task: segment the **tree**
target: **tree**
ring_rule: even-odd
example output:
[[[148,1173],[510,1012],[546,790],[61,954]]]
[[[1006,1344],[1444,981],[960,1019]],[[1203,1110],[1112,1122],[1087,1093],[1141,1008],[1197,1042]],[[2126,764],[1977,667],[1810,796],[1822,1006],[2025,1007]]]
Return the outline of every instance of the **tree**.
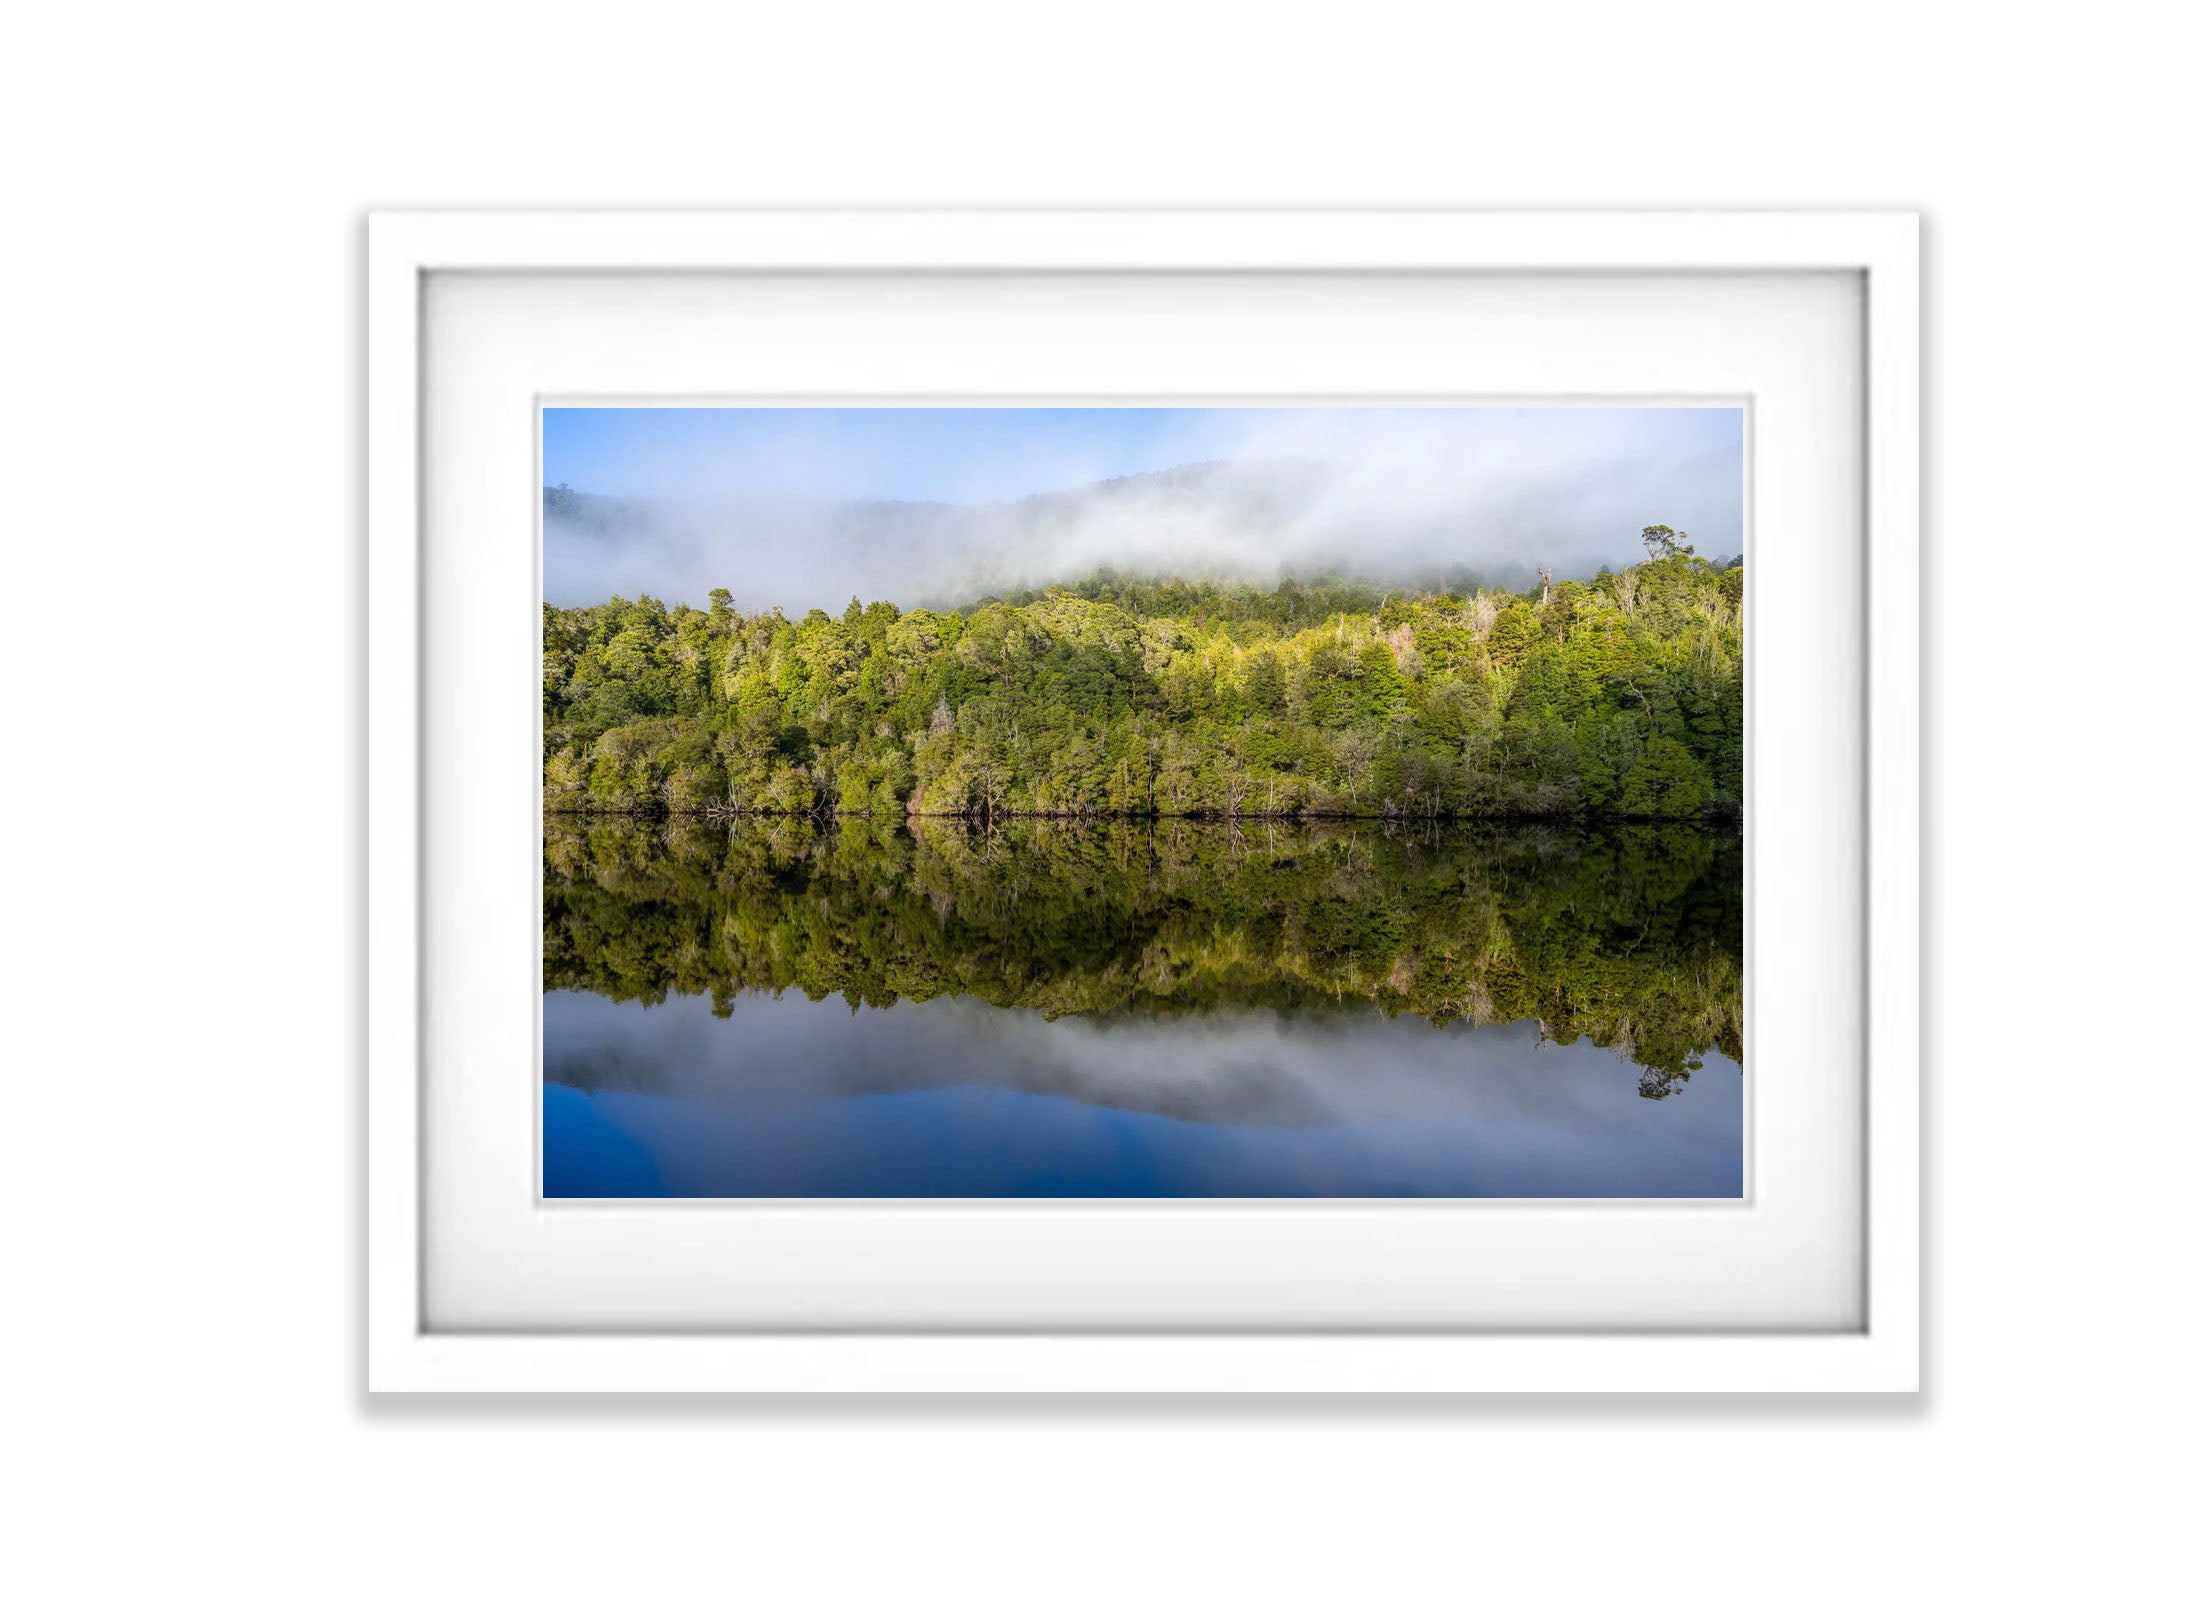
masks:
[[[1143,751],[1134,751],[1124,755],[1115,765],[1108,787],[1108,810],[1117,815],[1138,815],[1148,812],[1152,774]]]
[[[1541,620],[1535,608],[1524,602],[1515,602],[1500,613],[1489,633],[1488,644],[1491,656],[1501,666],[1509,667],[1515,664],[1542,633]]]
[[[1642,531],[1644,547],[1653,561],[1677,555],[1694,555],[1694,545],[1681,543],[1685,535],[1664,524],[1646,526]]]
[[[1697,762],[1684,745],[1660,734],[1649,737],[1642,753],[1627,774],[1621,790],[1620,811],[1634,817],[1683,818],[1700,816],[1706,810],[1710,796]]]

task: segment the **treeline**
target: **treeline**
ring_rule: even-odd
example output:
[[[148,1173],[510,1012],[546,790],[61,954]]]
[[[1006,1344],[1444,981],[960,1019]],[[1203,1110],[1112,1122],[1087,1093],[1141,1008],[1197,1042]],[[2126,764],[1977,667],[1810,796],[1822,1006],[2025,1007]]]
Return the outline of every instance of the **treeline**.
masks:
[[[741,611],[722,588],[705,611],[646,599],[543,611],[544,792],[547,811],[722,814],[1685,818],[1740,811],[1743,799],[1743,576],[1740,564],[1699,560],[1662,527],[1648,541],[1668,554],[1592,580],[1546,581],[1530,594],[1484,589],[1380,594],[1341,579],[1288,580],[1271,590],[1116,575],[947,612],[852,600],[840,616]]]
[[[1224,825],[1168,820],[1087,824],[1021,819],[986,828],[955,820],[902,824],[768,816],[730,822],[550,819],[545,839],[544,986],[652,1002],[671,994],[710,994],[722,1015],[747,991],[843,997],[854,1008],[961,995],[1058,1016],[1192,1015],[1252,1008],[1291,1012],[1361,1006],[1441,1024],[1537,1020],[1557,1044],[1585,1038],[1637,1061],[1648,1098],[1676,1091],[1711,1048],[1743,1060],[1741,838],[1733,831],[1670,823],[1591,831],[1386,824]]]
[[[1042,590],[1023,590],[989,598],[979,604],[1032,605],[1057,592],[1116,607],[1139,619],[1186,618],[1201,623],[1264,623],[1277,629],[1301,630],[1340,614],[1375,613],[1392,593],[1337,574],[1283,578],[1274,590],[1219,583],[1211,579],[1147,578],[1103,567],[1086,578]]]

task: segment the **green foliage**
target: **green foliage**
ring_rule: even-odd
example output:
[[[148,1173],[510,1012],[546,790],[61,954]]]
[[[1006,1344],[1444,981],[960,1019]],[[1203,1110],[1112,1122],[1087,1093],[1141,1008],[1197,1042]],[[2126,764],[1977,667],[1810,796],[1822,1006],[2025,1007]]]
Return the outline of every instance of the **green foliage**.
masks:
[[[742,613],[722,588],[706,610],[624,599],[543,613],[544,798],[547,811],[697,814],[1432,817],[1694,816],[1742,807],[1742,600],[1740,568],[1697,560],[1673,534],[1671,552],[1632,568],[1523,595],[1485,589],[1376,594],[1336,578],[1288,579],[1274,590],[1113,575],[943,613],[851,598],[839,614]]]
[[[1647,742],[1642,755],[1633,763],[1622,785],[1619,809],[1629,816],[1647,818],[1680,818],[1697,816],[1705,810],[1707,790],[1700,768],[1685,746],[1661,735],[1653,735]]]

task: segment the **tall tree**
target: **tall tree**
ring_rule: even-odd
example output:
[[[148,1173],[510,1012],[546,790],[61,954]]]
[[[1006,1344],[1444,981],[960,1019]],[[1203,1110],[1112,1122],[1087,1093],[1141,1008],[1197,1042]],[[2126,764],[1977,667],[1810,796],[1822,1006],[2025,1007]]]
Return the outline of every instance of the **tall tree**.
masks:
[[[1658,524],[1644,527],[1642,537],[1645,548],[1652,560],[1664,559],[1676,555],[1694,555],[1694,545],[1682,543],[1685,535],[1666,525]]]

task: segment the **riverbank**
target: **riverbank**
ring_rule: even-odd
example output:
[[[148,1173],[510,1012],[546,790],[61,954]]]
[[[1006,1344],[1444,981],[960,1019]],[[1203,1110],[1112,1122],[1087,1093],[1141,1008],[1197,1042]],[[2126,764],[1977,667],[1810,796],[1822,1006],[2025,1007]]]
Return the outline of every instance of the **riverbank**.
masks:
[[[738,807],[720,804],[678,807],[662,804],[631,806],[544,805],[544,816],[581,819],[662,820],[676,817],[706,821],[759,819],[837,822],[852,820],[948,820],[980,825],[1022,820],[1048,820],[1080,823],[1178,821],[1213,823],[1418,823],[1427,822],[1597,825],[1659,823],[1740,828],[1743,813],[1738,806],[1677,815],[1594,811],[1485,811],[1406,809],[1340,811],[1327,809],[1217,811],[1212,809],[1139,811],[998,809],[984,810],[853,810],[839,807],[783,808]]]

